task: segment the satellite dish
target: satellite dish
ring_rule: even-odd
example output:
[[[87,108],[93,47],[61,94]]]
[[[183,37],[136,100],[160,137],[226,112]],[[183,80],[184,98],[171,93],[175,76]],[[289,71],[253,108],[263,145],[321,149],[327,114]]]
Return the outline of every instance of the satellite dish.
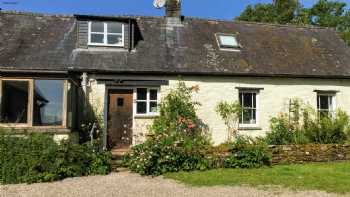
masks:
[[[153,4],[155,8],[159,9],[164,7],[166,5],[166,1],[168,0],[154,0]]]

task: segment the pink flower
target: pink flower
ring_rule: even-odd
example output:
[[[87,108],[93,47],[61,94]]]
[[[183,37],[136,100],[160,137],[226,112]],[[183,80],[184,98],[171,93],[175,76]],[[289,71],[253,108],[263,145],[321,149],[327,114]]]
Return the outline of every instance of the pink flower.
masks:
[[[183,123],[186,121],[184,117],[180,116],[179,115],[178,123],[182,124]]]
[[[196,127],[196,125],[191,121],[189,121],[188,126],[189,129],[192,129]]]

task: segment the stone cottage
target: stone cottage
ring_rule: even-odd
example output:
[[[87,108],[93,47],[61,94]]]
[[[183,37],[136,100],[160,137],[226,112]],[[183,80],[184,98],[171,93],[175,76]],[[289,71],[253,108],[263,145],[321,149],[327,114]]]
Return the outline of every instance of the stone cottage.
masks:
[[[227,138],[226,126],[215,111],[216,105],[221,101],[239,101],[246,112],[240,116],[239,134],[254,136],[260,136],[268,132],[270,118],[287,109],[291,98],[299,98],[321,111],[330,112],[339,107],[350,114],[350,50],[333,29],[323,28],[200,19],[181,16],[181,5],[174,0],[169,0],[165,17],[128,16],[52,15],[4,11],[0,11],[0,127],[12,128],[15,133],[27,131],[51,133],[58,139],[66,138],[79,128],[88,110],[93,111],[102,128],[104,142],[107,147],[127,147],[142,142],[147,134],[147,127],[158,114],[158,104],[167,91],[177,84],[179,75],[188,86],[198,86],[200,90],[193,98],[202,104],[197,111],[199,116],[208,126],[215,144],[224,142]]]

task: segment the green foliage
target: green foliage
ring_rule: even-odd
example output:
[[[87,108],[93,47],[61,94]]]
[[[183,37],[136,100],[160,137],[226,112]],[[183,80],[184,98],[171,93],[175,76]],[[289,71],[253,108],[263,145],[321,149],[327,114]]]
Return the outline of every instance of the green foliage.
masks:
[[[308,122],[310,123],[305,123],[305,124],[304,128],[306,137],[312,142],[314,143],[325,144],[340,143],[344,143],[349,135],[350,131],[350,127],[349,116],[344,112],[340,110],[338,110],[335,117],[324,117],[319,120],[313,121]]]
[[[224,121],[228,129],[228,139],[229,141],[233,138],[231,137],[235,137],[237,133],[239,123],[239,119],[241,112],[241,107],[239,103],[237,102],[228,103],[223,101],[218,104],[216,108],[216,111],[221,117]]]
[[[147,139],[145,143],[133,147],[131,152],[125,157],[124,162],[129,169],[143,175],[159,175],[168,172],[176,172],[182,170],[188,171],[193,170],[202,170],[210,168],[212,164],[211,157],[205,154],[211,145],[210,140],[207,135],[206,127],[199,119],[196,114],[195,109],[200,104],[192,101],[192,92],[199,87],[194,87],[190,88],[185,86],[184,82],[179,82],[178,87],[170,92],[163,100],[160,105],[160,116],[156,118],[153,124],[150,128],[150,133],[154,136]]]
[[[350,135],[350,127],[349,116],[343,111],[339,110],[333,115],[321,117],[315,110],[308,106],[304,105],[297,100],[293,100],[291,103],[290,108],[288,113],[282,113],[276,117],[273,117],[270,121],[271,132],[269,132],[265,138],[265,141],[269,144],[277,145],[292,144],[298,144],[317,143],[321,144],[344,143]]]
[[[254,7],[250,5],[242,12],[240,16],[236,18],[238,20],[245,21],[262,22],[271,23],[286,24],[291,22],[294,18],[295,13],[298,13],[301,9],[301,7],[298,1],[294,0],[276,0],[275,3],[270,3],[264,4],[260,3],[255,5]]]
[[[69,141],[63,141],[59,144],[56,143],[50,135],[40,134],[32,134],[24,136],[13,136],[2,133],[0,135],[0,183],[6,184],[23,183],[46,182],[60,180],[69,177],[92,175],[99,174],[108,174],[110,171],[110,154],[99,150],[96,147],[89,144],[82,144],[84,145],[75,144]]]
[[[231,144],[231,155],[226,158],[224,162],[225,169],[226,168],[256,168],[264,166],[270,166],[271,164],[271,157],[269,153],[268,154],[267,146],[263,141],[259,140],[254,140],[251,138],[246,137],[238,136],[235,141]]]
[[[329,27],[336,28],[342,38],[350,45],[350,10],[346,10],[346,2],[324,0],[320,0],[310,8],[305,8],[300,4],[298,0],[277,0],[273,2],[275,3],[259,4],[255,5],[254,7],[250,5],[246,8],[236,20],[258,22],[262,22],[282,24],[312,25],[325,27]]]

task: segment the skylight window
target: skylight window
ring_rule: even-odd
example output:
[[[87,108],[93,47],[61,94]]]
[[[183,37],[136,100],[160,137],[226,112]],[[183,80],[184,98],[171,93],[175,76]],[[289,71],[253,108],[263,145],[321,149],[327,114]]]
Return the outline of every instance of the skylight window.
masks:
[[[216,34],[219,45],[221,49],[238,49],[240,48],[240,44],[238,42],[236,38],[236,35],[232,34]]]

